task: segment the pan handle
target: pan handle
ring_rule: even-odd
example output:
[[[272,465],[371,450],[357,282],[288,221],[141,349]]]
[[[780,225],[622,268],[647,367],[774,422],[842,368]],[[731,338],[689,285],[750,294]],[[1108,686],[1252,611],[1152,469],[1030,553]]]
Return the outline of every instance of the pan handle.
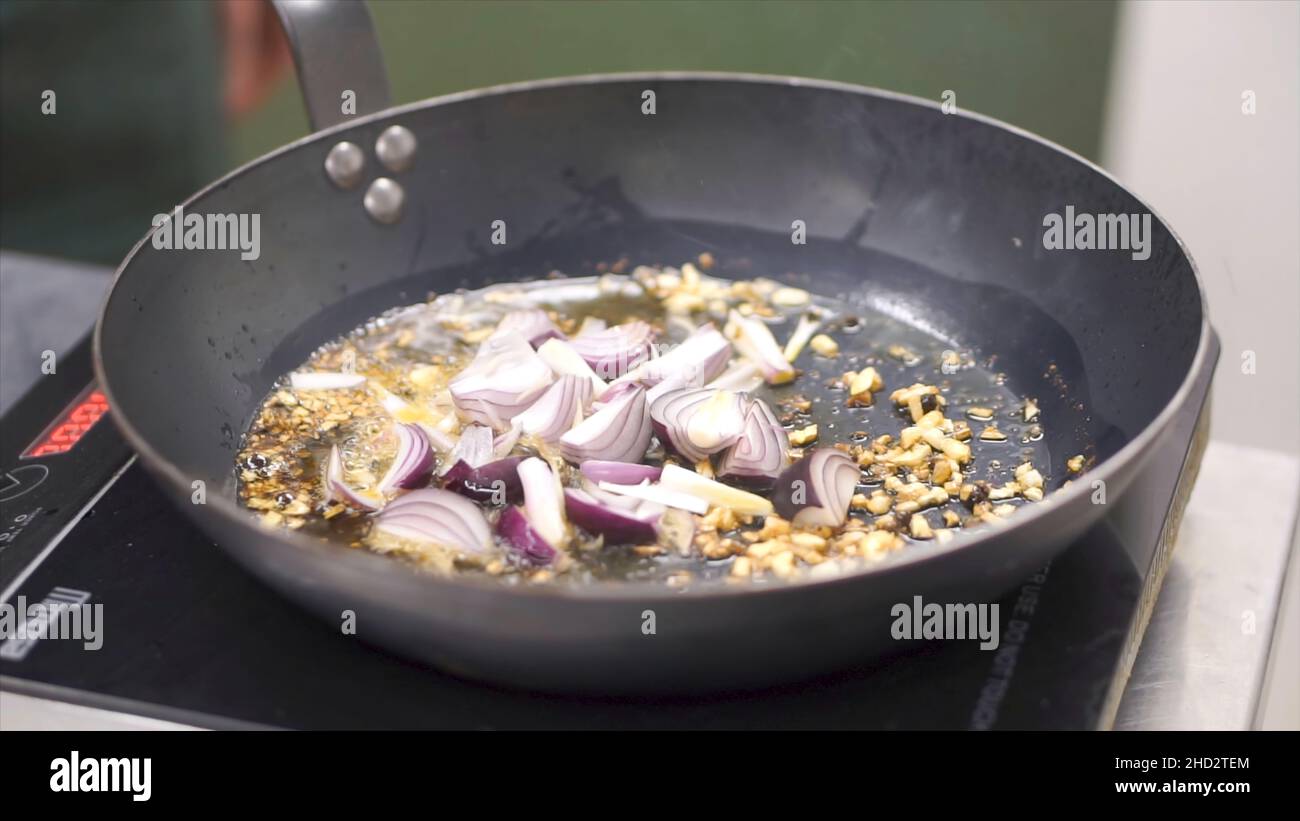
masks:
[[[369,9],[363,0],[271,0],[288,39],[311,128],[316,131],[338,124],[355,116],[377,112],[390,107],[389,85]],[[353,108],[347,107],[350,91]]]

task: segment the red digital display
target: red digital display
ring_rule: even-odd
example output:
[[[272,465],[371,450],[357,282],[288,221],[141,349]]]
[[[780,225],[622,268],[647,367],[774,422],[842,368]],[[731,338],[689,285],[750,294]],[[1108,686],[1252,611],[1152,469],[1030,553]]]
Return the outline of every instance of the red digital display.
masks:
[[[92,383],[54,420],[20,456],[21,460],[61,454],[72,449],[109,409],[105,395]]]

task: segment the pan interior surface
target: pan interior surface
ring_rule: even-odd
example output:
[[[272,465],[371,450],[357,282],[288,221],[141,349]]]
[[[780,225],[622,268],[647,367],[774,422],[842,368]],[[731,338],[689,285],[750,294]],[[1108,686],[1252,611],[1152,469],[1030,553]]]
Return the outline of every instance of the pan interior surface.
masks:
[[[986,482],[993,488],[1015,481],[1021,464],[1045,467],[1052,462],[1038,404],[1028,420],[1019,382],[1000,369],[1016,357],[982,353],[960,345],[961,329],[941,327],[950,320],[946,306],[921,303],[897,288],[859,289],[850,277],[839,292],[813,296],[811,305],[777,310],[768,322],[779,340],[790,337],[800,314],[811,309],[821,318],[820,330],[836,339],[836,354],[827,357],[806,346],[794,362],[801,374],[793,383],[746,389],[777,412],[788,431],[816,425],[818,447],[870,448],[875,437],[897,440],[901,430],[914,424],[909,412],[890,401],[890,391],[919,383],[936,385],[947,399],[946,414],[977,434],[992,425],[1003,438],[972,435],[966,445],[975,455],[963,482]],[[684,337],[681,321],[667,320],[655,296],[596,297],[619,289],[642,293],[635,277],[607,273],[599,278],[548,277],[519,288],[514,281],[477,290],[459,289],[436,300],[393,309],[327,346],[293,371],[337,371],[341,360],[393,391],[392,375],[445,358],[457,334],[442,324],[449,320],[458,328],[490,327],[507,305],[542,305],[572,319],[597,317],[612,324],[633,317],[662,325],[667,345]],[[291,499],[313,499],[332,446],[364,463],[371,459],[376,435],[390,424],[388,412],[376,405],[343,422],[319,408],[315,416],[324,426],[316,429],[301,402],[319,402],[319,394],[294,397],[293,387],[282,380],[270,391],[252,432],[241,444],[235,470],[245,477],[239,493],[252,512],[282,509]],[[604,544],[600,550],[570,550],[563,570],[526,563],[498,565],[492,574],[511,584],[541,573],[550,583],[565,584],[658,580],[678,587],[726,577],[733,571],[733,557],[667,550],[649,556],[635,544]],[[1093,454],[1090,442],[1076,438],[1089,427],[1084,403],[1063,384],[1049,396],[1032,398],[1049,407],[1067,435],[1055,438],[1066,454]],[[328,516],[309,512],[292,522],[292,529],[341,545],[368,543],[369,517],[334,511]],[[884,254],[845,260],[845,270],[865,270],[913,289],[938,275]],[[850,402],[843,374],[867,367],[880,372],[885,386],[870,403]],[[790,244],[786,238],[743,238],[761,260],[776,258]],[[941,515],[970,516],[954,492],[952,498],[922,515],[942,527]],[[816,276],[790,272],[784,277],[807,288],[835,286],[825,271]],[[406,561],[436,565],[443,554],[413,550],[402,555]],[[749,281],[758,266],[748,259],[734,263],[734,277]],[[883,487],[883,475],[866,471],[861,481],[862,494]],[[945,539],[969,532],[958,528],[937,534]],[[871,523],[873,516],[855,509],[851,517]],[[705,314],[692,317],[690,325],[719,318]],[[709,254],[708,268],[728,267]],[[925,550],[925,540],[916,540],[910,549]],[[1049,491],[1065,480],[1063,467]],[[481,572],[482,568],[462,566],[461,573]],[[648,457],[657,465],[660,454],[654,448]],[[709,226],[689,226],[690,231],[706,232]],[[416,281],[446,280],[434,274]],[[1029,502],[1016,497],[1007,506]],[[628,270],[622,259],[612,267]]]
[[[406,212],[398,225],[376,224],[360,208],[360,194],[334,189],[321,169],[333,139],[316,139],[218,184],[188,206],[190,212],[261,214],[261,255],[246,262],[234,251],[168,251],[141,244],[110,297],[101,326],[101,355],[118,411],[183,475],[228,488],[231,456],[255,406],[276,377],[303,360],[316,346],[388,308],[453,288],[544,276],[551,270],[586,276],[613,259],[673,265],[708,250],[722,262],[721,275],[769,275],[828,295],[851,294],[955,344],[1000,357],[1000,368],[1028,395],[1077,397],[1086,413],[1056,428],[1048,450],[1064,459],[1075,444],[1093,443],[1103,459],[1153,421],[1186,376],[1201,330],[1201,305],[1195,277],[1175,238],[1154,220],[1150,259],[1135,261],[1127,251],[1053,251],[1041,243],[1043,217],[1071,205],[1080,213],[1146,213],[1145,207],[1117,185],[1049,147],[978,120],[949,116],[905,100],[826,89],[749,82],[627,80],[501,93],[417,109],[391,118],[415,130],[422,147],[412,170],[396,177],[408,192]],[[388,121],[383,118],[337,134],[366,146]],[[660,114],[645,116],[634,103],[647,83],[659,92]],[[511,241],[503,248],[489,242],[494,220],[505,220]],[[806,245],[790,241],[795,220],[807,227]]]

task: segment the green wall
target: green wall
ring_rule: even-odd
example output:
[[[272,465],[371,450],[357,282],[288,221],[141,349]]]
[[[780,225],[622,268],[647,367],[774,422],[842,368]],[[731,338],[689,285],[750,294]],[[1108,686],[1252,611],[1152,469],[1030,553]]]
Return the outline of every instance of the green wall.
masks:
[[[1116,8],[1109,0],[1065,2],[856,2],[828,0],[749,2],[726,0],[597,1],[541,0],[370,0],[396,101],[408,102],[455,91],[501,83],[570,74],[646,70],[724,70],[799,75],[860,83],[938,99],[945,89],[955,90],[957,106],[999,117],[1096,158]],[[232,129],[231,159],[240,164],[308,131],[295,85],[288,79],[262,111]]]

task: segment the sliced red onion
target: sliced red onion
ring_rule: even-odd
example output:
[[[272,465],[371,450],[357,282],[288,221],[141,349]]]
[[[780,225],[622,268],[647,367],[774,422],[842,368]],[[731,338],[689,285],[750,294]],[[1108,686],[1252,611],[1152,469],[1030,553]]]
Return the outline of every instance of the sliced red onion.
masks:
[[[522,336],[514,332],[506,332],[483,342],[474,360],[450,382],[449,388],[454,404],[466,417],[497,430],[507,430],[510,420],[528,407],[553,381],[553,372]]]
[[[553,561],[558,552],[531,524],[521,508],[512,505],[503,511],[497,523],[497,534],[521,557],[533,564],[546,565]]]
[[[658,502],[615,494],[587,484],[580,490],[566,489],[566,508],[572,521],[590,532],[605,535],[607,543],[658,544],[668,547],[683,556],[690,555],[696,529],[696,518],[686,510],[665,506]]]
[[[532,347],[537,348],[550,338],[564,339],[564,335],[542,308],[511,310],[499,322],[493,336],[506,333],[516,333],[527,341]]]
[[[732,445],[743,432],[745,407],[741,395],[728,391],[703,388],[685,388],[665,393],[650,406],[649,413],[654,430],[664,444],[693,463]]]
[[[456,441],[436,424],[424,420],[436,415],[425,412],[379,385],[371,384],[371,388],[380,398],[381,403],[385,409],[396,422],[405,422],[418,425],[431,446],[440,453],[448,453],[455,445]]]
[[[759,373],[758,367],[752,362],[748,360],[743,360],[733,364],[719,376],[705,386],[710,388],[730,390],[738,392],[751,392],[756,390],[764,384],[764,380]]]
[[[666,509],[662,504],[618,495],[592,487],[583,489],[565,488],[565,503],[568,516],[571,521],[590,533],[604,535],[608,544],[630,543],[643,545],[656,543],[659,537],[657,526]]]
[[[673,377],[680,379],[682,386],[701,386],[716,378],[726,367],[733,354],[732,346],[724,335],[710,322],[698,328],[681,343],[671,347],[664,345],[659,346],[660,355],[639,368],[637,376],[645,385],[654,385]]]
[[[390,502],[374,521],[375,530],[400,538],[432,543],[474,554],[487,554],[494,548],[491,529],[479,507],[469,499],[447,490],[431,488],[413,491]]]
[[[638,382],[631,380],[621,380],[610,384],[606,390],[600,394],[598,399],[591,406],[596,409],[612,403],[621,397],[643,387]],[[647,392],[647,402],[650,397]]]
[[[496,436],[493,441],[493,455],[498,458],[502,458],[508,455],[513,449],[521,436],[521,432],[517,425],[512,424],[510,429]]]
[[[562,455],[571,462],[578,464],[591,459],[607,461],[640,462],[644,456],[651,437],[651,425],[647,409],[644,389],[639,387],[624,394],[601,408],[560,438],[559,447]]]
[[[495,456],[495,442],[492,430],[484,425],[470,424],[463,429],[458,440],[440,470],[440,474],[445,474],[460,462],[471,468],[476,468],[491,462]]]
[[[415,412],[413,407],[406,401],[381,386],[372,386],[373,390],[380,396],[382,406],[389,414],[397,419],[408,418]]]
[[[852,497],[860,478],[860,470],[856,462],[847,454],[835,448],[819,448],[813,450],[783,472],[777,479],[772,490],[772,497],[776,511],[796,525],[806,527],[838,527],[845,522]]]
[[[687,492],[665,487],[661,484],[655,484],[644,482],[634,485],[622,485],[603,481],[598,483],[598,488],[611,493],[651,502],[700,514],[706,514],[710,504],[708,500]]]
[[[574,350],[584,359],[597,375],[607,380],[619,377],[648,360],[650,356],[650,344],[655,330],[647,323],[637,319],[620,325],[581,334],[573,338],[570,343]]]
[[[417,423],[424,434],[426,438],[434,449],[442,453],[450,453],[454,448],[457,441],[434,425],[422,422]]]
[[[766,382],[770,384],[786,384],[795,378],[795,371],[766,323],[756,317],[744,317],[732,309],[724,333],[740,353],[756,365]]]
[[[608,326],[606,321],[598,317],[588,316],[583,318],[578,330],[578,335],[588,334],[605,330]]]
[[[562,376],[531,406],[522,414],[514,419],[513,426],[523,433],[534,435],[546,442],[553,443],[580,422],[592,399],[592,383],[583,377],[567,374]]]
[[[586,361],[566,341],[554,339],[545,342],[538,350],[538,355],[551,369],[556,375],[571,375],[586,379],[590,382],[594,396],[601,396],[607,391],[607,384],[591,368]]]
[[[389,468],[377,486],[379,491],[387,493],[397,489],[410,489],[418,487],[426,483],[432,472],[434,464],[433,450],[420,427],[414,424],[397,423],[392,428],[397,440],[397,446],[393,460]]]
[[[370,511],[378,510],[384,505],[383,497],[355,490],[345,482],[342,459],[336,445],[331,447],[322,479],[326,501],[338,501],[355,508]]]
[[[444,487],[482,503],[498,506],[517,503],[523,499],[523,487],[516,469],[525,457],[518,456],[499,459],[477,467],[472,467],[463,461],[458,461],[441,477]]]
[[[595,460],[587,460],[580,464],[580,471],[585,478],[592,482],[608,481],[617,484],[638,484],[643,481],[658,481],[662,471],[661,467],[624,462]]]
[[[568,528],[564,514],[563,488],[558,477],[547,462],[537,457],[529,457],[518,465],[517,471],[523,486],[525,501],[524,507],[528,519],[538,533],[549,543],[558,549],[563,547],[568,541]]]
[[[738,514],[764,516],[772,512],[773,506],[770,501],[760,496],[706,477],[693,471],[670,464],[665,466],[660,479],[660,486],[668,490],[691,495],[704,501],[711,505],[728,508]]]
[[[537,563],[549,563],[569,541],[569,528],[565,515],[565,504],[563,491],[559,478],[545,461],[535,456],[521,461],[516,469],[524,491],[524,507],[507,507],[498,521],[497,531],[519,554]]]
[[[295,372],[290,374],[290,383],[293,388],[307,390],[323,390],[357,388],[368,380],[364,375],[352,373],[330,372]]]
[[[665,378],[647,389],[647,402],[651,405],[665,394],[687,388],[697,388],[702,386],[689,374],[677,374]]]
[[[716,472],[718,478],[753,489],[768,489],[790,463],[788,435],[768,405],[760,399],[750,399],[745,413],[743,432],[733,445],[721,455]]]

